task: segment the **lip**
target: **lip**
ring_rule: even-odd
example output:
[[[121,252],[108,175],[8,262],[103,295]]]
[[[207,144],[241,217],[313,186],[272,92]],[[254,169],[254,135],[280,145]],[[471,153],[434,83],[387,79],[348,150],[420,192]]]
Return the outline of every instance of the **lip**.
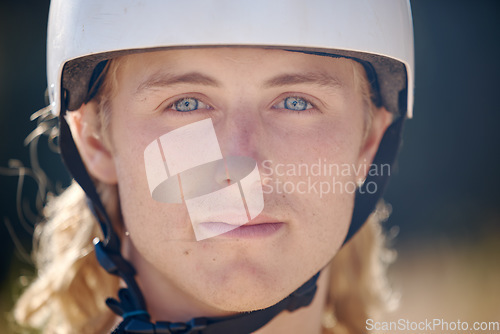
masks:
[[[202,228],[213,233],[217,234],[218,237],[233,238],[264,238],[275,234],[284,226],[284,222],[278,220],[264,215],[259,215],[259,216],[242,225],[238,225],[237,227],[233,224],[222,222],[204,222],[198,225]]]
[[[243,225],[241,226],[248,226],[264,224],[283,223],[283,222],[269,216],[268,216],[261,214],[256,217]]]

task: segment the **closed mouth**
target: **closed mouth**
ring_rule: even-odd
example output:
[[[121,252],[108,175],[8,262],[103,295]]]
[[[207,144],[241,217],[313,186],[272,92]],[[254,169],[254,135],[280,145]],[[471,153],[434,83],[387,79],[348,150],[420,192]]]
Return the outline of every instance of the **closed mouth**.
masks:
[[[271,235],[280,230],[284,223],[276,221],[264,221],[260,222],[251,220],[249,223],[241,225],[236,225],[223,222],[206,222],[199,224],[200,227],[209,231],[213,234],[218,236],[240,238],[254,238],[263,237]]]

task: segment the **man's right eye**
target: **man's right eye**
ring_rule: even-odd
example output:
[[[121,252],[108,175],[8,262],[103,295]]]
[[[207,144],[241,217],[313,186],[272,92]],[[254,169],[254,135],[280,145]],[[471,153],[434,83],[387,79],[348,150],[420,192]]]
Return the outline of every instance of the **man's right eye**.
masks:
[[[213,109],[211,106],[203,102],[196,98],[192,97],[185,97],[177,100],[168,107],[167,110],[175,111],[180,112],[188,112],[195,111],[199,109],[204,109],[209,110]]]
[[[183,98],[174,102],[172,106],[170,108],[180,112],[185,112],[197,110],[200,102],[195,98],[187,97],[189,98]]]

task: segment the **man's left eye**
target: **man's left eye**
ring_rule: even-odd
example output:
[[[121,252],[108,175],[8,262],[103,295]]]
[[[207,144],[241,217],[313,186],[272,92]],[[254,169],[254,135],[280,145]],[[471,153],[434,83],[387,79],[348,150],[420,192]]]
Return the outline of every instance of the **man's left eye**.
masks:
[[[314,108],[313,107],[313,106],[310,102],[305,99],[304,98],[291,96],[286,98],[279,103],[273,106],[273,108],[278,109],[285,109],[295,111],[302,111],[310,109]]]

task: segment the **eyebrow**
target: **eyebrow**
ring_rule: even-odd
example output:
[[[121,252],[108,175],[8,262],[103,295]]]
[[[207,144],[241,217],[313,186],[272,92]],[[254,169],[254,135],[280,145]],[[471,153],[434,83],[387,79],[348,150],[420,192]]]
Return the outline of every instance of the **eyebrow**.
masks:
[[[308,73],[285,74],[279,75],[268,80],[264,83],[264,87],[268,88],[273,87],[277,87],[307,83],[308,84],[315,84],[320,86],[331,87],[336,87],[340,88],[343,87],[343,83],[336,77],[326,73],[320,72],[306,72]]]
[[[222,86],[218,81],[211,77],[198,72],[192,72],[184,74],[178,75],[174,75],[170,73],[162,72],[156,72],[144,80],[137,88],[134,95],[138,95],[144,92],[144,91],[167,87],[179,84],[193,84],[217,87]]]

